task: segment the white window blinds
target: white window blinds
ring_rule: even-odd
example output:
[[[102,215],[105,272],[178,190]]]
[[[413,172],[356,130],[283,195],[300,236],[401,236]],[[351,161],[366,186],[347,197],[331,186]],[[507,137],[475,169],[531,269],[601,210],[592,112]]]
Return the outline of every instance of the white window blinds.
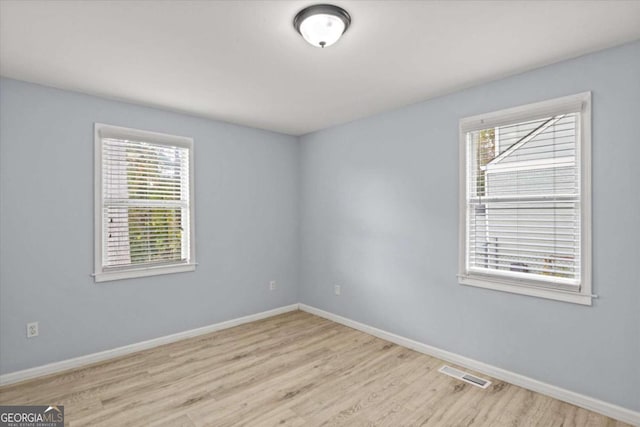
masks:
[[[191,243],[190,149],[189,145],[153,141],[153,138],[141,138],[110,136],[100,136],[101,174],[100,178],[101,204],[100,208],[101,252],[99,271],[105,272],[140,269],[186,264],[192,259]]]
[[[568,113],[501,126],[467,132],[467,231],[468,235],[467,264],[469,271],[521,278],[529,278],[571,287],[580,284],[580,171],[577,139],[580,114]]]
[[[460,123],[460,243],[459,280],[461,284],[588,305],[591,304],[591,178],[591,93],[579,94],[462,119]]]

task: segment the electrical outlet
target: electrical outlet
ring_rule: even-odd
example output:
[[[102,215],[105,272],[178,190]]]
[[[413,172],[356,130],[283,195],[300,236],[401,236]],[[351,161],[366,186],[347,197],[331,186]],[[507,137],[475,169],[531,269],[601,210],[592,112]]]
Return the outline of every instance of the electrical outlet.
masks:
[[[334,285],[334,294],[336,295],[340,295],[341,293],[341,285]]]
[[[275,280],[271,280],[273,281],[270,281],[269,285],[269,289],[272,291],[276,289],[276,285],[277,285]]]
[[[36,337],[39,335],[39,326],[38,322],[32,322],[27,324],[27,338],[31,338]]]

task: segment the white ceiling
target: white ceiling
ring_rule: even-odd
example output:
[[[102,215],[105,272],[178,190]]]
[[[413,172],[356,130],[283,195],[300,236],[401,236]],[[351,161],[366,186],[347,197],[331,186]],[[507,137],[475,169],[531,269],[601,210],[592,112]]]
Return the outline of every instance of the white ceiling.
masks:
[[[323,50],[308,45],[293,29],[292,18],[311,1],[0,1],[0,5],[0,74],[8,77],[298,135],[519,72],[640,38],[640,1],[374,1],[338,0],[331,2],[348,10],[354,23],[338,44]]]

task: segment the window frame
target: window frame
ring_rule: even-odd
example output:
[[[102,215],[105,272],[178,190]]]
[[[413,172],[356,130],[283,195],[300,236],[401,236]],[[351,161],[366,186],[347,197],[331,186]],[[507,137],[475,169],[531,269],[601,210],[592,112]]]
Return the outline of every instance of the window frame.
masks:
[[[459,284],[579,304],[592,306],[592,263],[591,158],[591,91],[524,105],[469,117],[461,119],[459,123],[459,254],[458,277]],[[565,113],[580,113],[580,126],[578,132],[579,151],[576,160],[580,168],[580,214],[581,218],[580,237],[580,284],[577,291],[558,288],[554,288],[552,283],[546,283],[528,278],[517,279],[503,277],[499,275],[484,274],[467,270],[467,172],[467,143],[466,136],[468,132],[506,125],[529,120],[533,120]]]
[[[195,207],[194,203],[195,193],[194,150],[194,142],[193,138],[130,128],[100,123],[95,122],[94,127],[94,271],[93,276],[96,282],[101,282],[166,274],[191,271],[196,270],[195,223]],[[102,162],[103,138],[114,138],[146,141],[154,144],[183,147],[189,149],[189,259],[185,262],[171,262],[159,265],[145,266],[103,267],[103,260],[103,221],[104,209],[102,178],[103,167]]]

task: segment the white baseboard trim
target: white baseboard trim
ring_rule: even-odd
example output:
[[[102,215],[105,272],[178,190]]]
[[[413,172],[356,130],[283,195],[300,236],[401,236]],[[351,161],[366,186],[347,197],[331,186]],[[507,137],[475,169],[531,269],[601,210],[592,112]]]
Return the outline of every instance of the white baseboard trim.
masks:
[[[300,310],[316,315],[391,342],[411,349],[478,372],[492,377],[557,399],[633,425],[640,425],[640,413],[632,410],[608,403],[591,397],[574,392],[478,361],[388,332],[320,309],[304,304],[299,304]]]
[[[0,376],[0,386],[16,383],[80,367],[185,339],[225,329],[292,311],[301,310],[333,321],[408,348],[513,384],[575,405],[633,425],[640,425],[640,413],[587,396],[577,393],[481,362],[404,337],[304,304],[293,304],[274,309],[186,331],[100,352],[78,357],[6,374]]]
[[[194,337],[252,322],[299,309],[298,304],[293,304],[266,311],[194,329],[169,335],[108,350],[48,364],[6,374],[0,375],[0,386],[16,383],[59,372],[77,368],[98,362],[171,343],[188,338]]]

